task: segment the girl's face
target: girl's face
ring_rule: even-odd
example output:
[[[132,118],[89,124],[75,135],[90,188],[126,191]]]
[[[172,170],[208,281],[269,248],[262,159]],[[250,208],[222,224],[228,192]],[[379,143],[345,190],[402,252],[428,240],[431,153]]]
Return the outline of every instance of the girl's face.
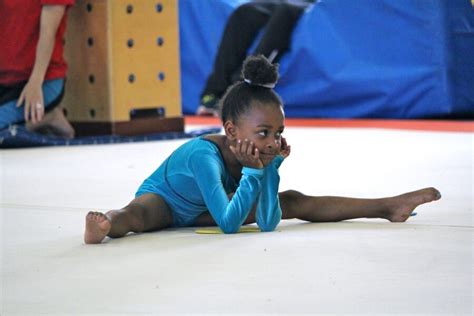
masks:
[[[284,129],[284,113],[282,107],[274,104],[259,104],[254,106],[250,107],[249,111],[240,117],[239,121],[235,125],[235,139],[243,141],[247,139],[253,143],[260,153],[260,158],[265,166],[269,164],[280,152],[281,146],[281,135]]]

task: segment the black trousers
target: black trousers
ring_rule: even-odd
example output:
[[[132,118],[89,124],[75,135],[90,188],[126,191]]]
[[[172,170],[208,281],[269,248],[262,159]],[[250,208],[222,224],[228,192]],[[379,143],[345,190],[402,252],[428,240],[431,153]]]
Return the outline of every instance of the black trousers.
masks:
[[[284,52],[288,49],[293,29],[301,15],[309,4],[292,4],[279,1],[269,1],[257,1],[244,4],[237,8],[231,15],[226,25],[223,36],[220,43],[212,72],[208,78],[201,97],[207,94],[213,94],[219,98],[223,95],[228,87],[236,81],[240,79],[240,75],[242,63],[247,56],[247,52],[257,36],[260,30],[264,28],[263,35],[256,48],[253,54],[257,55],[262,54],[268,58],[275,49],[277,54],[272,62],[277,62]]]

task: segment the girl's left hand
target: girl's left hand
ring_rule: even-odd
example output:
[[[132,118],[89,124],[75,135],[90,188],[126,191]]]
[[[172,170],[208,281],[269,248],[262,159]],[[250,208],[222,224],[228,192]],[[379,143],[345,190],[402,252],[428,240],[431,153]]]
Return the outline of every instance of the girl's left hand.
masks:
[[[284,137],[281,137],[281,142],[280,155],[285,159],[290,155],[291,151],[291,146],[289,145]]]

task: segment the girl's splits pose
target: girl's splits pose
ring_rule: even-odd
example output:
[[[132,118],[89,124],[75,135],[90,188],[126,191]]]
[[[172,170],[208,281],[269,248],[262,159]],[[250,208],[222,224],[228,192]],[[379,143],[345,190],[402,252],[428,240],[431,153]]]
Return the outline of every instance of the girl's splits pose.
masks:
[[[134,199],[124,209],[110,211],[106,213],[90,212],[86,215],[85,244],[101,243],[106,236],[114,238],[125,236],[129,232],[141,232],[158,230],[170,227],[205,226],[217,225],[225,233],[236,233],[242,225],[256,222],[262,231],[274,231],[281,219],[299,219],[312,222],[332,222],[358,218],[382,218],[394,222],[405,222],[414,209],[421,204],[440,199],[440,194],[435,188],[427,188],[397,196],[377,199],[360,199],[328,196],[322,197],[308,196],[292,190],[279,193],[279,167],[290,154],[291,148],[282,134],[284,130],[284,116],[282,100],[273,90],[278,78],[278,68],[262,56],[253,56],[246,59],[243,70],[244,80],[231,86],[223,97],[221,114],[225,135],[208,135],[193,139],[178,148],[162,164],[139,188]]]

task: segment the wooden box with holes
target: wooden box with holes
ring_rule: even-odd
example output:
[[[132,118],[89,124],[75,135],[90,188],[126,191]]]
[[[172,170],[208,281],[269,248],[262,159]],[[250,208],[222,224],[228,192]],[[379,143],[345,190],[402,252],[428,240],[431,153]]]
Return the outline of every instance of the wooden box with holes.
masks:
[[[104,134],[131,135],[184,130],[184,121],[181,110],[179,45],[178,2],[174,0],[151,1],[147,0],[78,0],[68,12],[68,22],[65,43],[65,54],[69,66],[65,94],[63,102],[68,118],[76,129],[76,134],[80,136]]]

